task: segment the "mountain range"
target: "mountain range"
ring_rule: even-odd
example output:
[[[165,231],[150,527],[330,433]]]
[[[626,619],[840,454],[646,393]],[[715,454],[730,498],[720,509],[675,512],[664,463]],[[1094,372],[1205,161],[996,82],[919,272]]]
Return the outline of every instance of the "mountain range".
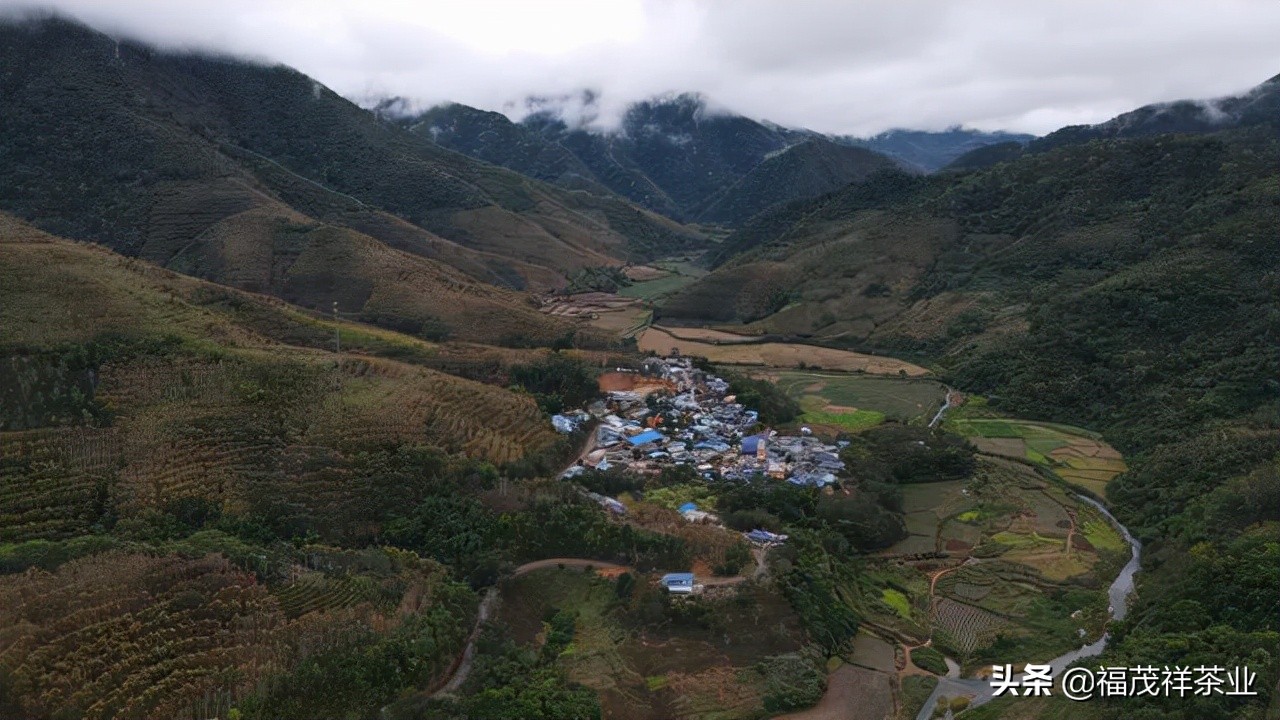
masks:
[[[460,313],[450,325],[477,340],[524,334],[544,339],[564,330],[536,311],[518,291],[555,288],[577,269],[637,261],[703,245],[703,234],[613,196],[573,192],[477,161],[384,122],[297,71],[216,57],[157,51],[144,45],[114,39],[68,20],[53,19],[0,25],[0,88],[7,99],[0,111],[0,207],[55,234],[101,243],[120,252],[215,281],[327,310],[332,303],[368,318],[400,314],[422,324]],[[472,321],[472,308],[491,320]]]
[[[420,113],[406,113],[400,99],[381,100],[376,111],[450,149],[568,188],[599,192],[603,189],[674,218],[689,222],[736,225],[773,205],[829,192],[866,177],[873,171],[897,165],[920,173],[936,170],[972,149],[999,142],[1027,143],[1033,136],[954,129],[941,132],[894,130],[866,139],[831,135],[754,120],[710,105],[705,96],[683,93],[631,104],[615,129],[600,130],[566,118],[563,109],[548,100],[532,104],[535,110],[516,123],[503,114],[456,104],[441,105]],[[587,94],[583,104],[590,108],[592,96]]]
[[[1237,97],[1156,105],[1037,138],[1002,133],[890,131],[869,139],[833,136],[742,117],[689,93],[633,104],[610,131],[570,121],[545,101],[520,120],[455,104],[412,113],[394,99],[366,110],[296,70],[233,58],[160,50],[58,18],[0,21],[0,710],[0,717],[438,718],[599,717],[604,695],[619,716],[756,718],[809,706],[855,665],[828,661],[858,653],[854,637],[930,638],[902,652],[922,672],[946,673],[940,647],[973,671],[1047,641],[1074,649],[1084,629],[1110,636],[1098,661],[1108,666],[1250,665],[1260,695],[1222,698],[999,699],[977,711],[987,717],[1267,718],[1280,677],[1280,353],[1280,75]],[[599,371],[650,367],[627,333],[656,324],[740,349],[783,344],[803,354],[795,366],[720,370],[738,400],[798,429],[809,410],[781,387],[865,382],[926,421],[945,388],[950,417],[993,427],[987,448],[1017,445],[1026,455],[991,452],[921,420],[844,427],[838,493],[781,482],[714,481],[674,464],[645,477],[622,468],[565,479],[588,434],[557,434],[548,417],[600,396]],[[1129,616],[1108,620],[1106,582],[1129,558],[1121,537],[1087,508],[1057,516],[994,491],[1067,497],[1042,453],[1065,452],[1067,466],[1087,474],[1104,461],[1095,431],[1124,456],[1125,472],[1101,483],[1108,508],[1144,545]],[[909,531],[917,502],[944,478],[966,500],[937,514],[915,570],[868,540],[867,528]],[[591,308],[625,315],[615,326],[552,312],[582,298],[547,298],[598,274],[617,285],[663,284],[652,296],[587,295]],[[905,358],[936,378],[876,377],[815,367],[843,349]],[[675,601],[644,574],[692,567],[728,577],[715,593]],[[986,617],[982,650],[930,632],[944,582],[961,626]],[[880,698],[923,703],[919,673],[900,678],[888,644]],[[738,532],[763,527],[791,535],[757,562]],[[674,509],[694,500],[716,510],[733,530],[683,520]],[[977,613],[983,600],[1030,581],[1045,592]],[[1081,446],[1028,434],[1061,423],[1090,428]],[[587,499],[588,490],[635,500],[621,522]],[[818,414],[877,416],[853,398]],[[1047,559],[1043,572],[1010,560],[1020,556]],[[617,372],[610,379],[630,389],[640,374]],[[961,565],[951,549],[983,549]]]

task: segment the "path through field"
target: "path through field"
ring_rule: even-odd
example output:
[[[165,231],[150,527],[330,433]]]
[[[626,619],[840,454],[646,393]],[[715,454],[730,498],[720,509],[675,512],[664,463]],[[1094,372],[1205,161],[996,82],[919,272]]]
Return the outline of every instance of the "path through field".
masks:
[[[463,652],[455,663],[450,676],[438,690],[429,694],[433,697],[456,692],[466,680],[472,668],[476,641],[484,623],[490,619],[499,596],[499,589],[495,586],[488,589],[480,604],[477,619]],[[619,564],[584,558],[548,558],[527,563],[516,568],[511,577],[518,577],[534,571],[555,568],[575,568],[634,572],[633,568]],[[753,551],[757,565],[750,576],[745,575],[717,578],[709,578],[699,583],[707,587],[725,587],[742,583],[749,578],[759,578],[765,574],[765,551]]]
[[[474,660],[475,644],[482,626],[491,616],[499,596],[498,588],[494,586],[487,591],[479,606],[477,619],[463,652],[457,661],[448,680],[437,690],[430,697],[456,692],[468,677]],[[566,567],[631,570],[626,566],[595,560],[576,558],[549,558],[524,564],[515,569],[512,576],[517,577],[538,570],[561,567]]]

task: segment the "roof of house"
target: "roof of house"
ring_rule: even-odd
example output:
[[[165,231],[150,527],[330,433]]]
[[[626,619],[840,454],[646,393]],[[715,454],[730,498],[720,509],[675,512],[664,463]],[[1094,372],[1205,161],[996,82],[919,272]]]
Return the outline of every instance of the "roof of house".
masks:
[[[744,437],[741,441],[741,452],[747,454],[752,454],[757,453],[760,441],[767,441],[767,435],[760,434]]]
[[[664,440],[665,436],[661,433],[655,430],[649,430],[628,438],[628,442],[633,446],[637,446],[652,442]]]
[[[694,582],[694,573],[669,573],[661,577],[660,582],[664,585],[692,585]]]

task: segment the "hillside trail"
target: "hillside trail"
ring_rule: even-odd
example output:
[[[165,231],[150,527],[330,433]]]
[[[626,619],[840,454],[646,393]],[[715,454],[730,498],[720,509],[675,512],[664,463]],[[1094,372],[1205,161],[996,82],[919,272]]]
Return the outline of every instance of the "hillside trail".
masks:
[[[427,696],[432,697],[455,693],[466,681],[473,666],[476,642],[483,626],[492,616],[500,594],[496,586],[487,590],[479,605],[476,621],[462,653],[451,668],[449,677],[439,688]],[[515,568],[511,577],[515,578],[537,570],[572,567],[586,569],[614,570],[635,573],[634,567],[592,559],[555,557],[529,562]],[[764,563],[766,551],[753,551],[757,564],[750,576],[742,575],[720,578],[709,578],[700,584],[709,587],[721,587],[739,584],[750,578],[759,578],[766,572]]]
[[[435,697],[456,692],[468,678],[474,661],[475,645],[483,625],[490,619],[499,598],[499,589],[495,586],[489,588],[479,604],[476,622],[468,638],[462,654],[455,662],[448,680],[437,690],[430,693],[427,697]],[[630,567],[613,563],[581,558],[548,558],[527,563],[516,568],[511,577],[519,577],[527,573],[543,569],[564,567],[591,568],[632,571]]]

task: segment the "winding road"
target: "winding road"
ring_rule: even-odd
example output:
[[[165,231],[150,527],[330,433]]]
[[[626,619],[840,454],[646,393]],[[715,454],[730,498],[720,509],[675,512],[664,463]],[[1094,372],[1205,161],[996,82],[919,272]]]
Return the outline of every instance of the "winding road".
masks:
[[[499,596],[499,589],[495,586],[489,588],[479,605],[476,622],[468,638],[463,652],[452,668],[450,678],[437,690],[430,693],[430,697],[456,692],[468,677],[473,664],[475,649],[475,643],[483,626],[491,617]],[[530,572],[549,568],[568,567],[631,570],[626,566],[595,560],[579,558],[549,558],[524,564],[516,568],[511,577],[519,577]]]
[[[465,648],[451,669],[449,678],[436,690],[430,693],[429,697],[454,693],[460,688],[469,676],[473,665],[476,641],[484,624],[491,618],[500,594],[498,587],[494,586],[488,589],[479,606],[476,622],[467,640]],[[548,558],[523,564],[514,570],[510,577],[514,578],[539,570],[555,568],[607,569],[635,572],[631,567],[614,563],[584,558]],[[760,578],[765,572],[765,557],[767,550],[752,550],[757,565],[750,576],[742,575],[721,578],[717,577],[705,579],[700,584],[706,587],[724,587],[739,584],[751,578]]]

